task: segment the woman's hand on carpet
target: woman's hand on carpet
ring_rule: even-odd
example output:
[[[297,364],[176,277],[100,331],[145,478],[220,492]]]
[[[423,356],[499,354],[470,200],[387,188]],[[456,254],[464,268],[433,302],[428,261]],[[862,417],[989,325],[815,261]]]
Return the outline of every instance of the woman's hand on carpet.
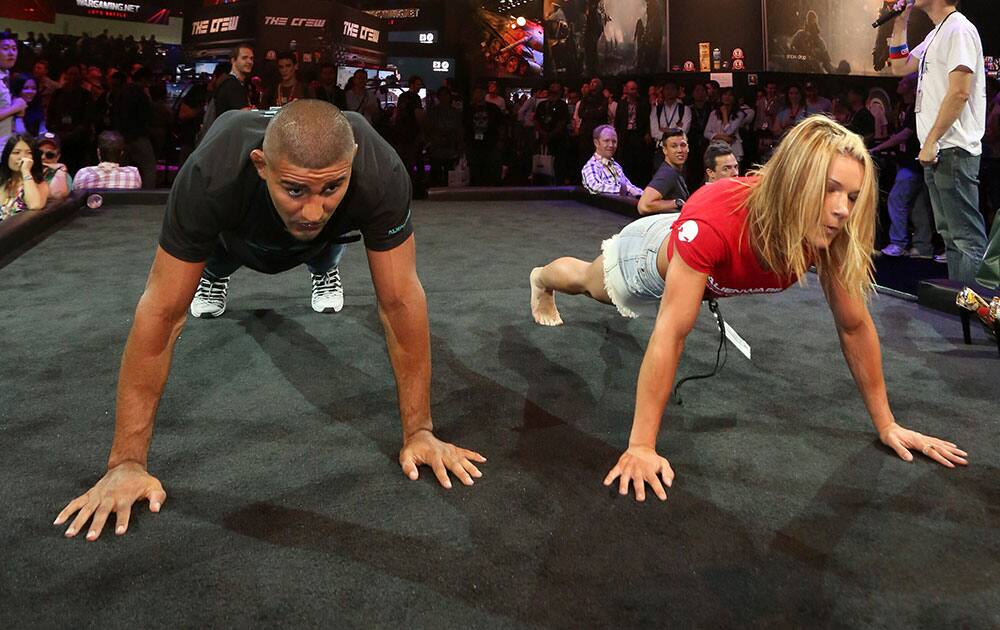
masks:
[[[892,424],[881,432],[879,437],[882,443],[894,450],[900,458],[906,461],[912,461],[913,457],[910,451],[917,451],[946,467],[954,468],[956,464],[965,465],[969,464],[965,458],[968,454],[954,444],[935,437],[925,435],[902,427],[896,423]]]
[[[166,495],[160,482],[146,471],[143,466],[135,462],[125,462],[109,470],[99,482],[89,491],[70,502],[60,513],[54,521],[54,525],[61,525],[74,514],[77,515],[65,533],[66,537],[72,538],[83,529],[87,522],[93,516],[86,538],[89,541],[96,540],[100,535],[112,510],[116,513],[116,524],[115,533],[122,536],[127,530],[133,503],[142,499],[149,499],[150,512],[158,512],[166,499]]]
[[[658,455],[653,448],[637,446],[630,446],[622,455],[616,465],[609,473],[603,482],[605,486],[611,486],[615,479],[619,479],[619,493],[624,496],[628,495],[630,481],[634,487],[637,501],[645,501],[645,484],[648,483],[656,495],[661,501],[666,500],[667,496],[664,486],[671,487],[674,476],[674,472],[666,459]]]
[[[441,486],[451,489],[452,485],[448,473],[450,472],[465,485],[470,486],[474,484],[473,477],[478,478],[483,475],[472,462],[485,463],[487,458],[476,452],[437,439],[430,430],[422,429],[407,437],[399,454],[399,461],[404,473],[412,480],[418,479],[418,467],[423,464],[431,467]]]

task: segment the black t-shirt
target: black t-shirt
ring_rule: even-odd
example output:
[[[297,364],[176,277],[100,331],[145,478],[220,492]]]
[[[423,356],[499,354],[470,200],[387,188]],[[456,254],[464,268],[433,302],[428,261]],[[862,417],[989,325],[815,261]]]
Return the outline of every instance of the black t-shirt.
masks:
[[[149,128],[151,123],[153,111],[151,100],[140,85],[133,83],[123,88],[119,97],[112,107],[112,124],[120,131],[127,142],[150,136]]]
[[[409,208],[411,193],[410,179],[397,154],[358,113],[344,112],[350,122],[358,149],[355,155],[348,190],[334,214],[317,237],[309,242],[298,241],[288,233],[272,202],[265,182],[259,176],[249,157],[250,152],[261,147],[269,116],[258,111],[230,111],[219,117],[177,175],[169,197],[159,243],[166,252],[183,261],[198,262],[207,260],[221,240],[229,253],[251,268],[264,273],[278,273],[312,259],[331,243],[345,242],[344,235],[359,229],[369,250],[384,251],[393,249],[405,241],[413,232]]]
[[[230,75],[215,89],[214,100],[214,107],[216,118],[227,111],[243,109],[249,107],[248,91],[245,83],[241,82],[235,75]]]
[[[467,110],[467,118],[468,142],[472,148],[495,148],[498,138],[503,115],[500,109],[492,103],[482,102],[470,104]]]
[[[660,166],[648,186],[659,192],[664,200],[682,199],[686,201],[689,196],[689,192],[682,174],[664,161]]]
[[[175,108],[174,119],[174,124],[180,144],[193,145],[202,120],[202,115],[196,115],[182,122],[179,118],[180,103],[192,110],[198,110],[204,107],[209,96],[207,86],[203,83],[195,83],[186,91]]]
[[[561,99],[546,99],[538,104],[536,108],[535,119],[538,123],[542,131],[557,137],[565,134],[569,118],[569,112],[567,104]]]

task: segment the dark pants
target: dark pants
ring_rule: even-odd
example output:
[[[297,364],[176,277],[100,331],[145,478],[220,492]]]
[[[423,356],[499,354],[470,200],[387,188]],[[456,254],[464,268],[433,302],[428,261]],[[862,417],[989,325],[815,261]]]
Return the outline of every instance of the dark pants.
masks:
[[[243,262],[229,252],[220,240],[206,264],[204,275],[214,281],[227,278],[243,266]],[[305,263],[310,272],[315,275],[321,275],[339,266],[340,261],[346,248],[346,244],[330,244],[317,255]]]
[[[468,149],[467,156],[470,172],[470,185],[475,186],[498,186],[500,179],[501,155],[499,149],[494,147],[474,147]]]
[[[909,242],[909,222],[914,225],[912,245],[920,255],[930,255],[934,252],[931,241],[932,237],[931,211],[928,205],[928,197],[922,174],[916,170],[901,166],[897,171],[895,180],[888,198],[888,210],[890,217],[889,239],[891,243],[905,249]]]
[[[936,226],[944,241],[949,278],[971,285],[985,254],[986,236],[984,219],[979,208],[979,175],[980,156],[974,156],[962,149],[950,148],[940,151],[937,164],[924,167],[924,176],[933,210]]]

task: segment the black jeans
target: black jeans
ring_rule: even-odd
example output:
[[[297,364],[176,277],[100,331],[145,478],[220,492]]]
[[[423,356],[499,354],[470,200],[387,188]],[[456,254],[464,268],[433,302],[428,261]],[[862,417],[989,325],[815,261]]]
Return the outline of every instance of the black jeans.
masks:
[[[215,250],[207,261],[204,273],[210,280],[226,279],[245,264],[229,252],[220,240],[216,246]],[[340,261],[346,248],[346,244],[338,243],[329,245],[317,255],[305,263],[311,274],[321,275],[339,266]]]

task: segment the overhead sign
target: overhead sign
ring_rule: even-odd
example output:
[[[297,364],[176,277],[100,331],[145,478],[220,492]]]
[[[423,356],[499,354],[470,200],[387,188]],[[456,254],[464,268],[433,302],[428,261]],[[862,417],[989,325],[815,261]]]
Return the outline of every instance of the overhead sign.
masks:
[[[342,34],[347,37],[378,44],[381,38],[381,31],[367,26],[362,26],[348,19],[343,21],[343,29]]]
[[[143,0],[133,0],[126,2],[121,2],[113,0],[56,0],[53,4],[56,12],[66,14],[117,20],[143,22],[157,24],[167,24],[170,16],[170,10],[158,3],[154,3]]]
[[[204,6],[185,13],[185,23],[182,42],[186,45],[206,46],[213,45],[227,45],[251,40],[255,37],[256,3],[245,0],[237,4]]]
[[[405,8],[403,9],[384,9],[368,10],[364,12],[366,13],[382,19],[405,19],[416,18],[420,16],[420,8]]]
[[[192,21],[191,30],[191,35],[202,35],[220,33],[227,33],[239,31],[238,30],[240,16],[235,15],[218,18]]]
[[[237,3],[199,7],[185,13],[184,45],[200,47],[221,47],[241,42],[251,42],[259,58],[271,58],[283,51],[292,51],[305,57],[335,61],[360,61],[377,64],[383,60],[386,43],[386,28],[382,20],[355,9],[325,0],[242,0]]]

